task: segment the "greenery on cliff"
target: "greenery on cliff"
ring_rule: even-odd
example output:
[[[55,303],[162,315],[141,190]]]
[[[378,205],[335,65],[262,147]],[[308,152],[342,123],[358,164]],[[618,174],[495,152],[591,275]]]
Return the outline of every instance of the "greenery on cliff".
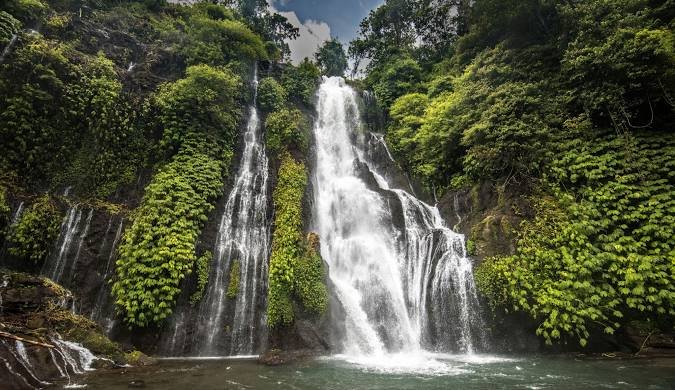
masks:
[[[527,311],[540,324],[537,332],[548,342],[575,339],[585,346],[592,328],[612,333],[631,320],[647,322],[649,327],[672,327],[675,297],[675,148],[673,97],[675,90],[675,47],[673,3],[665,0],[596,0],[557,2],[545,0],[510,1],[494,0],[458,1],[388,0],[361,23],[361,35],[350,45],[350,53],[356,62],[367,59],[365,86],[373,91],[386,117],[386,138],[402,167],[424,180],[429,188],[449,190],[492,182],[499,192],[521,198],[534,210],[534,218],[514,227],[518,233],[516,253],[505,253],[486,260],[476,274],[478,286],[496,309]]]
[[[246,0],[227,5],[205,2],[192,5],[171,4],[161,0],[104,2],[95,0],[75,1],[9,0],[0,7],[0,107],[0,150],[1,229],[10,244],[10,254],[34,261],[38,269],[48,256],[55,241],[63,209],[58,197],[31,195],[42,192],[55,192],[72,187],[72,193],[89,204],[117,198],[121,192],[139,191],[140,205],[132,211],[118,250],[112,289],[119,313],[130,327],[143,327],[159,323],[172,313],[177,297],[185,287],[184,278],[195,272],[191,302],[199,303],[208,280],[210,252],[199,247],[199,237],[228,179],[245,108],[253,98],[248,87],[254,65],[272,67],[289,54],[286,39],[297,36],[297,30],[280,15],[270,12],[266,2]],[[287,108],[287,102],[310,103],[319,70],[307,62],[297,68],[288,65],[261,81],[259,102],[264,111],[281,111],[298,121],[298,111]],[[27,207],[18,224],[10,227],[11,201],[26,198]],[[279,120],[277,141],[286,143],[291,131]],[[143,172],[151,172],[149,183],[140,181]],[[236,294],[237,286],[233,283],[227,294]]]

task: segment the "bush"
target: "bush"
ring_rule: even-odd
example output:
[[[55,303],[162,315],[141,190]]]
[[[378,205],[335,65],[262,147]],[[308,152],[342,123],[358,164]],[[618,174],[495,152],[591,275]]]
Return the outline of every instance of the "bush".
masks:
[[[302,113],[296,109],[284,109],[272,113],[266,118],[265,126],[267,137],[266,143],[269,150],[273,153],[278,154],[285,148],[291,147],[303,153],[306,153],[309,145],[309,124]]]
[[[262,39],[240,21],[228,19],[232,16],[226,9],[221,15],[210,11],[208,16],[196,15],[189,18],[186,29],[188,43],[180,46],[180,50],[186,58],[189,65],[206,64],[214,66],[224,65],[231,61],[236,60],[256,61],[267,57],[267,53]],[[229,18],[213,20],[211,16]]]
[[[241,264],[239,260],[233,260],[230,270],[229,281],[227,290],[226,295],[229,299],[235,299],[239,291]]]
[[[11,230],[9,234],[8,239],[11,244],[9,251],[11,254],[34,262],[39,263],[45,260],[49,254],[54,242],[58,236],[62,215],[53,203],[48,195],[44,195],[36,200],[22,215],[19,221]]]
[[[263,111],[270,112],[283,108],[287,98],[285,89],[274,79],[270,77],[262,79],[259,84],[258,91],[258,104]]]
[[[205,289],[208,283],[211,262],[212,260],[212,253],[207,251],[198,258],[196,262],[197,285],[195,291],[190,298],[191,304],[195,305],[200,302],[203,297]]]
[[[18,33],[21,27],[21,22],[15,18],[10,14],[4,11],[0,11],[0,45],[4,46],[8,44],[14,34]]]
[[[154,99],[157,112],[157,121],[163,130],[160,147],[169,153],[179,150],[187,138],[191,137],[192,133],[197,133],[209,143],[217,145],[225,145],[228,150],[234,145],[236,136],[235,132],[241,112],[241,80],[229,70],[205,65],[198,65],[187,68],[186,78],[161,86]]]
[[[317,87],[317,83],[321,73],[317,66],[306,58],[296,67],[291,65],[286,67],[282,75],[282,83],[290,98],[307,105],[311,104]]]

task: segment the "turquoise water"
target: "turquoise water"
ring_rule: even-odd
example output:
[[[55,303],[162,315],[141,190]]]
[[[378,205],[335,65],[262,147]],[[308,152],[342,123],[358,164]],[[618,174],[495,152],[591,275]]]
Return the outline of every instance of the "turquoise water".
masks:
[[[429,355],[422,359],[410,358],[407,366],[404,356],[393,356],[378,359],[362,360],[339,357],[314,359],[278,367],[259,366],[254,360],[161,360],[159,364],[153,367],[94,371],[76,381],[80,384],[86,384],[88,389],[128,389],[130,381],[143,381],[146,389],[324,389],[328,390],[359,389],[399,389],[403,390],[452,389],[675,389],[675,359],[626,359],[583,360],[570,357],[522,357]]]

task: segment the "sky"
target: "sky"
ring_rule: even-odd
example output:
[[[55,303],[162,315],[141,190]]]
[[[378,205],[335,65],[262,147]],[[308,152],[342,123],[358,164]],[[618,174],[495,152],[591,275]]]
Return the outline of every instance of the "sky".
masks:
[[[384,0],[268,0],[273,8],[288,19],[290,23],[294,25],[300,29],[300,36],[297,40],[289,42],[291,50],[291,60],[296,64],[306,57],[312,58],[318,47],[325,41],[332,37],[336,37],[346,45],[357,36],[360,21],[367,16],[370,11],[380,5]]]

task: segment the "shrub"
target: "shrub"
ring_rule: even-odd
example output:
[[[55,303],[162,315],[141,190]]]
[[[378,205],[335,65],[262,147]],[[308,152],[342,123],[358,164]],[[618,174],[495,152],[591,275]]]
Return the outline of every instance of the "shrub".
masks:
[[[283,108],[287,98],[285,89],[274,79],[270,77],[262,79],[259,84],[258,91],[258,102],[261,109],[267,112],[275,111]]]
[[[284,109],[271,113],[267,118],[265,124],[267,140],[266,141],[268,149],[272,152],[276,154],[280,153],[283,148],[291,147],[301,152],[306,153],[309,145],[309,124],[301,112],[296,109]]]
[[[317,87],[317,83],[320,76],[320,71],[317,66],[306,58],[296,67],[291,65],[286,67],[282,75],[282,83],[290,98],[307,105],[311,104]]]
[[[241,265],[240,261],[235,259],[232,262],[230,270],[229,281],[227,290],[226,295],[229,299],[235,299],[239,291]]]
[[[44,195],[36,200],[22,215],[20,219],[10,232],[8,238],[11,244],[9,251],[12,254],[37,263],[44,261],[48,256],[53,244],[59,233],[59,229],[62,217],[61,213],[52,202],[48,195]]]
[[[208,283],[210,268],[212,257],[212,253],[207,251],[202,254],[196,261],[197,285],[195,291],[190,298],[190,302],[194,305],[200,302],[203,297],[205,289]]]

